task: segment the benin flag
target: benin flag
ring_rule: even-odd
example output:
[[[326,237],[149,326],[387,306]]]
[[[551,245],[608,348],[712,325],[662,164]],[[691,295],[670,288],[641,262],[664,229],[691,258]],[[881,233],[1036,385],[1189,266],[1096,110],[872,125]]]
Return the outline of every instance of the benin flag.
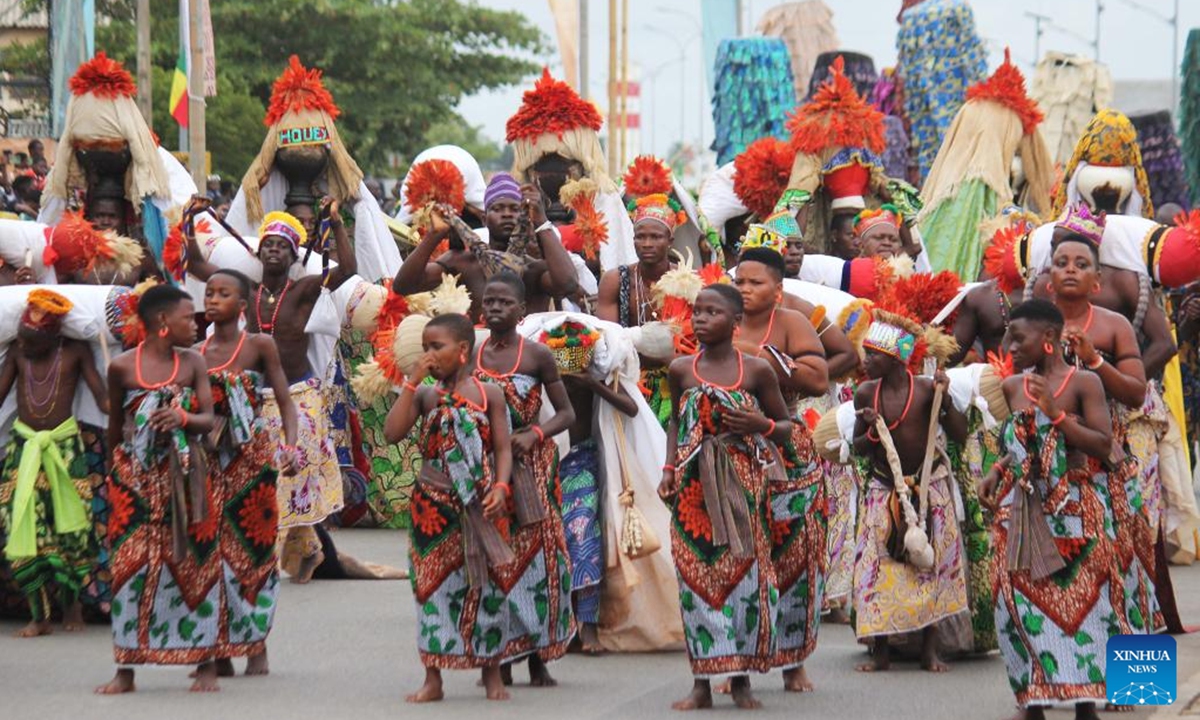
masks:
[[[173,77],[170,94],[170,113],[183,129],[188,127],[189,107],[187,89],[188,84],[187,65],[187,47],[182,45]]]

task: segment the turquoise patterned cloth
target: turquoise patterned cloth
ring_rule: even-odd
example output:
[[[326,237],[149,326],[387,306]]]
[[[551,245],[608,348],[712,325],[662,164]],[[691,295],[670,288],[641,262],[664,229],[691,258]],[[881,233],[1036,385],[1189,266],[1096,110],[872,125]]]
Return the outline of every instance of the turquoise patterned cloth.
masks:
[[[787,45],[781,38],[728,38],[721,41],[716,58],[716,80],[713,97],[713,113],[715,136],[711,149],[717,152],[717,166],[730,162],[755,140],[769,135],[784,140],[789,136],[784,125],[788,115],[796,106],[795,89]]]

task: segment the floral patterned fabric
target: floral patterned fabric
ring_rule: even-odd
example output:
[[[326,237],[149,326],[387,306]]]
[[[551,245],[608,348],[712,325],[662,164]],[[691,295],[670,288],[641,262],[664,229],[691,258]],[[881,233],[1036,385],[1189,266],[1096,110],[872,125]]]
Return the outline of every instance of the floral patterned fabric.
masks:
[[[596,440],[590,438],[575,445],[563,460],[560,469],[562,485],[562,512],[567,546],[572,568],[571,585],[579,622],[599,623],[599,586],[604,574],[603,543],[599,513],[600,491],[600,466]],[[583,613],[584,605],[588,612]]]
[[[300,470],[295,476],[278,478],[278,504],[280,511],[280,530],[320,523],[328,516],[341,510],[343,503],[343,489],[341,473],[337,463],[334,445],[328,430],[328,420],[318,380],[310,379],[292,384],[289,392],[296,407],[298,423],[297,444],[302,457]],[[266,424],[269,436],[278,438],[284,435],[278,404],[269,390],[265,392],[261,415]]]
[[[1129,632],[1120,603],[1115,603],[1122,582],[1116,571],[1105,506],[1107,478],[1093,474],[1087,467],[1068,468],[1065,441],[1041,411],[1033,407],[1013,414],[1003,427],[1002,446],[1014,461],[1004,474],[998,491],[1001,502],[993,527],[995,606],[995,623],[1011,686],[1021,707],[1066,702],[1105,702],[1105,644],[1111,635]],[[1035,580],[1028,569],[1011,570],[1007,561],[1015,492],[1039,492],[1045,518],[1055,545],[1066,566],[1051,575]]]
[[[1000,428],[986,429],[978,410],[972,410],[968,416],[970,427],[966,441],[960,451],[951,450],[950,456],[964,511],[961,529],[966,556],[968,589],[974,652],[986,652],[997,648],[992,581],[992,567],[994,555],[991,545],[991,514],[986,512],[979,500],[978,484],[990,471],[1000,453]]]
[[[678,438],[676,462],[680,490],[671,504],[671,549],[680,586],[680,602],[687,648],[693,674],[698,677],[769,670],[776,660],[779,601],[769,530],[771,526],[765,473],[767,464],[776,461],[769,442],[760,436],[733,436],[714,452],[727,454],[751,520],[752,541],[745,557],[736,556],[730,544],[716,544],[713,523],[700,474],[702,446],[724,434],[722,408],[757,409],[756,400],[739,389],[729,391],[706,385],[685,390],[679,402]]]
[[[1093,470],[1106,481],[1106,504],[1110,514],[1109,534],[1123,581],[1123,590],[1113,604],[1124,607],[1129,626],[1134,633],[1152,633],[1161,628],[1161,615],[1154,587],[1155,547],[1156,535],[1151,533],[1143,487],[1142,463],[1131,451],[1129,430],[1131,420],[1139,413],[1110,398],[1110,413],[1112,418],[1114,443],[1124,451],[1124,460],[1104,466],[1093,461]]]

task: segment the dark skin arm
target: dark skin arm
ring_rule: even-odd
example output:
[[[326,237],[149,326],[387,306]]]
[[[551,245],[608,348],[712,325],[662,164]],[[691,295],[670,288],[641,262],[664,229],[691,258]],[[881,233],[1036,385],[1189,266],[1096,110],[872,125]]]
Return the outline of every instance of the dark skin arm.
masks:
[[[86,344],[76,341],[67,341],[69,350],[77,357],[82,377],[93,397],[100,411],[106,414],[110,414],[109,398],[104,384],[97,370],[91,350]],[[5,393],[0,395],[0,401],[4,397]],[[0,383],[2,383],[2,376],[0,376]]]
[[[978,292],[984,288],[976,288],[968,293],[960,307],[956,317],[953,334],[958,344],[958,348],[950,357],[947,362],[948,366],[958,366],[973,347],[978,337],[979,331],[978,315],[980,298]]]
[[[483,500],[484,516],[493,521],[503,517],[506,511],[507,500],[510,495],[509,485],[513,466],[513,456],[508,426],[508,409],[503,391],[497,386],[486,383],[483,387],[488,407],[488,415],[492,433],[495,480],[492,489]]]
[[[337,263],[337,267],[331,268],[325,283],[330,290],[334,290],[341,286],[344,282],[357,273],[357,260],[353,245],[350,241],[339,211],[338,203],[330,198],[326,198],[323,204],[327,204],[329,208],[331,226],[334,237],[334,259]]]
[[[660,498],[669,504],[678,492],[677,473],[673,468],[678,452],[678,429],[679,403],[682,393],[682,382],[683,374],[691,369],[686,367],[685,359],[679,358],[672,362],[668,369],[668,384],[671,401],[671,410],[666,435],[667,440],[666,465],[663,469],[658,492]]]
[[[200,354],[191,350],[178,350],[181,360],[181,370],[187,368],[186,381],[182,384],[193,388],[198,412],[185,412],[181,415],[176,406],[160,408],[151,415],[149,422],[156,431],[165,432],[184,427],[189,434],[196,435],[205,434],[212,430],[215,420],[211,390],[206,363]]]
[[[187,246],[187,272],[198,281],[205,282],[219,269],[216,265],[205,259],[194,233],[188,231],[185,235]],[[205,209],[211,205],[211,200],[204,196],[193,196],[188,206],[185,210],[185,215],[192,215]],[[150,255],[148,252],[143,260]]]
[[[1112,449],[1112,427],[1102,383],[1096,375],[1087,373],[1077,373],[1072,380],[1072,393],[1062,405],[1055,399],[1045,378],[1039,375],[1030,375],[1028,383],[1030,394],[1037,398],[1037,405],[1045,415],[1053,420],[1068,411],[1058,426],[1070,447],[1080,450],[1097,459],[1107,459]],[[1010,378],[1006,383],[1006,392],[1009,392],[1009,383],[1016,379],[1015,387],[1021,382],[1021,378]],[[1080,418],[1066,407],[1074,410],[1082,407],[1084,417]],[[1019,385],[1014,392],[1023,392]]]
[[[554,415],[543,424],[536,425],[542,429],[543,436],[547,439],[570,428],[575,420],[575,414],[565,387],[559,375],[557,366],[549,349],[541,344],[530,344],[525,347],[537,362],[538,375],[555,411]],[[513,434],[513,452],[516,457],[524,457],[541,438],[530,426]]]
[[[409,379],[411,384],[417,386],[416,392],[404,387],[385,419],[384,432],[385,440],[390,443],[398,443],[409,434],[416,422],[418,416],[428,412],[434,399],[434,391],[430,388],[421,385],[436,362],[432,355],[426,353],[420,357]]]
[[[950,440],[960,445],[965,442],[968,432],[968,421],[966,415],[958,410],[946,393],[949,386],[949,379],[945,373],[939,370],[935,377],[935,388],[940,386],[942,390],[940,424]]]
[[[814,328],[817,333],[824,351],[828,375],[829,379],[844,378],[859,368],[859,357],[852,344],[845,334],[830,318],[824,317]],[[811,320],[817,306],[803,299],[785,292],[780,307],[796,310],[802,313]]]
[[[747,357],[744,360],[749,389],[753,390],[762,408],[762,413],[739,409],[726,409],[723,413],[724,422],[727,429],[735,433],[744,435],[761,434],[778,444],[786,442],[790,436],[792,424],[788,415],[788,409],[780,390],[778,379],[775,372],[767,362],[758,358]]]
[[[414,249],[404,260],[393,281],[393,292],[407,294],[432,290],[441,283],[444,270],[439,264],[432,262],[433,255],[439,244],[450,234],[450,227],[436,209],[433,214],[433,227],[425,233]]]
[[[1157,303],[1152,301],[1147,309],[1144,319],[1142,329],[1147,340],[1147,344],[1142,353],[1142,358],[1146,376],[1150,378],[1161,378],[1166,365],[1177,354],[1178,349],[1172,337],[1169,325],[1165,313]]]
[[[578,289],[578,278],[569,254],[562,245],[554,230],[549,228],[536,233],[536,237],[544,264],[544,270],[540,273],[539,286],[548,295],[559,298],[573,295]],[[527,183],[521,188],[526,211],[530,214],[532,224],[535,229],[547,222],[542,195],[536,186]]]
[[[867,456],[873,453],[875,444],[867,435],[869,429],[873,427],[876,414],[872,404],[873,393],[880,380],[872,380],[861,384],[855,393],[854,402],[856,417],[852,444],[855,455]]]
[[[279,409],[284,429],[285,444],[295,447],[298,429],[298,422],[296,406],[291,396],[290,388],[280,360],[277,347],[271,337],[263,334],[255,334],[252,339],[260,354],[261,362],[267,382],[274,393]]]
[[[620,412],[629,417],[635,417],[639,411],[635,401],[630,397],[619,383],[610,386],[598,381],[585,373],[575,377],[585,378],[581,381],[600,398],[609,403]]]
[[[1131,325],[1127,321],[1116,324],[1113,355],[1121,359],[1114,364],[1106,361],[1093,371],[1103,381],[1106,393],[1129,407],[1140,408],[1144,404],[1146,389],[1146,377],[1137,342]],[[1100,357],[1089,337],[1077,331],[1069,331],[1065,336],[1074,346],[1078,356],[1085,366],[1092,366]]]
[[[16,378],[17,368],[15,356],[16,347],[14,343],[9,349],[5,356],[3,364],[0,368],[0,403],[4,402],[12,388]]]
[[[132,351],[120,355],[110,363],[107,374],[108,398],[108,405],[110,409],[108,416],[108,425],[106,435],[106,443],[110,451],[107,460],[107,471],[111,471],[111,451],[120,446],[123,440],[123,425],[125,420],[123,410],[123,405],[126,386],[126,378],[129,373],[129,360]]]
[[[599,319],[610,322],[619,322],[619,309],[618,298],[620,281],[618,272],[614,269],[604,273],[599,284],[595,314]]]

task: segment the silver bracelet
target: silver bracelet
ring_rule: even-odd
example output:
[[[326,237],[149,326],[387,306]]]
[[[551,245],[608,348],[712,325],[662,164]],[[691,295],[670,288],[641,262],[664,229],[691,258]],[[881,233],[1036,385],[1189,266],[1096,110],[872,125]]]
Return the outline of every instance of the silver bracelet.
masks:
[[[540,233],[544,231],[553,230],[555,227],[551,221],[547,220],[536,228],[535,234]]]

